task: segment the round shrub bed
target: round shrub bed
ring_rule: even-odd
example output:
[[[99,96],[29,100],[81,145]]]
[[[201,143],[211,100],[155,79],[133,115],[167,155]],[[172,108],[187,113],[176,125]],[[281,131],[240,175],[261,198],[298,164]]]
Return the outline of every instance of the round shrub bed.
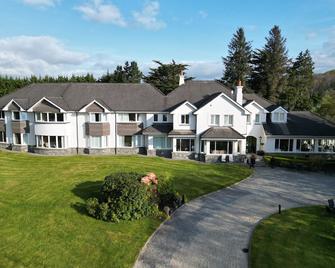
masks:
[[[99,198],[89,198],[86,202],[86,206],[88,214],[95,218],[106,221],[115,222],[122,220],[135,220],[147,216],[159,214],[159,209],[163,210],[167,205],[172,211],[181,205],[181,199],[179,195],[174,189],[172,184],[167,180],[158,183],[158,177],[153,173],[149,173],[145,175],[137,173],[126,173],[122,172],[112,174],[106,177],[105,178],[100,190]]]

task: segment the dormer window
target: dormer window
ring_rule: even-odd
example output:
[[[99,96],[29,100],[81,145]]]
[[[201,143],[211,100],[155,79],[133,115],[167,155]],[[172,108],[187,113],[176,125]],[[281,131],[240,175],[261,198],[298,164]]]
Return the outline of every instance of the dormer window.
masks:
[[[283,112],[277,112],[273,113],[273,121],[278,122],[284,122],[285,120],[285,113]]]

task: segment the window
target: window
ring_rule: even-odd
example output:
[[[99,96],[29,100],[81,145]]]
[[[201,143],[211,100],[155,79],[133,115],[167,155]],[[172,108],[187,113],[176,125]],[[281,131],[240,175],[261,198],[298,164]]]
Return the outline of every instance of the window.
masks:
[[[289,151],[292,152],[293,150],[293,139],[275,139],[275,150],[283,151],[285,152]]]
[[[21,145],[22,143],[22,137],[20,133],[14,133],[13,136],[13,143],[16,145]]]
[[[4,111],[0,111],[0,119],[5,119],[5,112]]]
[[[231,141],[211,141],[210,144],[210,154],[232,154],[233,146],[233,142]]]
[[[255,123],[260,123],[260,114],[256,114],[255,117]]]
[[[211,115],[210,118],[210,124],[212,125],[216,125],[217,127],[220,123],[220,115]]]
[[[185,115],[181,115],[181,124],[186,125],[190,124],[189,123],[189,115],[187,114],[183,114]]]
[[[296,150],[298,151],[305,152],[309,152],[314,151],[314,139],[297,139],[296,146]]]
[[[281,112],[275,112],[273,115],[273,121],[276,122],[284,122],[285,120],[285,113]]]
[[[251,116],[249,115],[247,115],[247,124],[251,124]]]
[[[0,142],[5,143],[6,141],[6,132],[4,131],[0,131]]]
[[[162,120],[163,122],[167,122],[167,115],[165,114],[162,115]]]
[[[154,122],[158,122],[158,114],[154,114]]]
[[[176,142],[177,142],[176,147],[176,151],[188,151],[186,152],[194,151],[194,139],[177,139]]]
[[[119,136],[119,146],[122,147],[130,147],[134,146],[132,144],[132,138],[133,140],[132,136]]]
[[[38,122],[64,122],[64,114],[62,113],[58,113],[39,112],[35,113],[35,121]]]
[[[227,126],[232,126],[233,124],[233,115],[224,115],[224,125]]]
[[[13,120],[20,120],[20,112],[16,111],[14,111],[13,114]]]
[[[166,136],[154,136],[153,139],[153,148],[156,149],[170,149],[171,147],[171,138],[169,138]]]
[[[64,136],[43,136],[37,135],[36,138],[36,146],[39,148],[49,148],[54,149],[58,148],[60,149],[65,147]]]

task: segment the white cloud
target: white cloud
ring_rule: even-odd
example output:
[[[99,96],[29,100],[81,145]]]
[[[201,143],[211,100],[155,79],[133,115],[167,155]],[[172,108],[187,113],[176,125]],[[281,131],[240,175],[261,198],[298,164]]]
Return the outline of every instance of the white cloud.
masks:
[[[152,30],[158,30],[163,28],[166,27],[166,23],[163,21],[157,18],[157,17],[159,13],[160,6],[158,1],[150,1],[146,3],[141,11],[134,11],[133,13],[133,17],[135,21],[138,25],[142,26],[147,29]]]
[[[329,29],[328,28],[326,32],[327,36],[327,40],[323,43],[321,48],[312,51],[312,56],[315,63],[315,71],[318,72],[324,72],[330,70],[335,69],[335,27]]]
[[[120,11],[119,8],[111,3],[106,3],[105,4],[103,0],[91,0],[91,1],[81,5],[75,8],[77,10],[82,13],[82,14],[85,19],[104,23],[111,23],[120,26],[125,27],[127,24]]]
[[[23,0],[23,4],[24,3],[28,5],[36,6],[40,7],[55,6],[59,0]]]
[[[88,55],[67,49],[61,41],[49,36],[17,36],[13,37],[0,39],[0,74],[14,75],[15,76],[42,75],[48,74],[53,75],[63,72],[67,68],[73,68],[82,64],[88,59]]]

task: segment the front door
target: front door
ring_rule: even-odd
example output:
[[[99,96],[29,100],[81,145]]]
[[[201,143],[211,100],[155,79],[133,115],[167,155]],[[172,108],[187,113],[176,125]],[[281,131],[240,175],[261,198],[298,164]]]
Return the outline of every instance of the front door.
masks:
[[[246,141],[246,153],[256,153],[257,145],[257,138],[256,138],[252,136],[247,136]]]

